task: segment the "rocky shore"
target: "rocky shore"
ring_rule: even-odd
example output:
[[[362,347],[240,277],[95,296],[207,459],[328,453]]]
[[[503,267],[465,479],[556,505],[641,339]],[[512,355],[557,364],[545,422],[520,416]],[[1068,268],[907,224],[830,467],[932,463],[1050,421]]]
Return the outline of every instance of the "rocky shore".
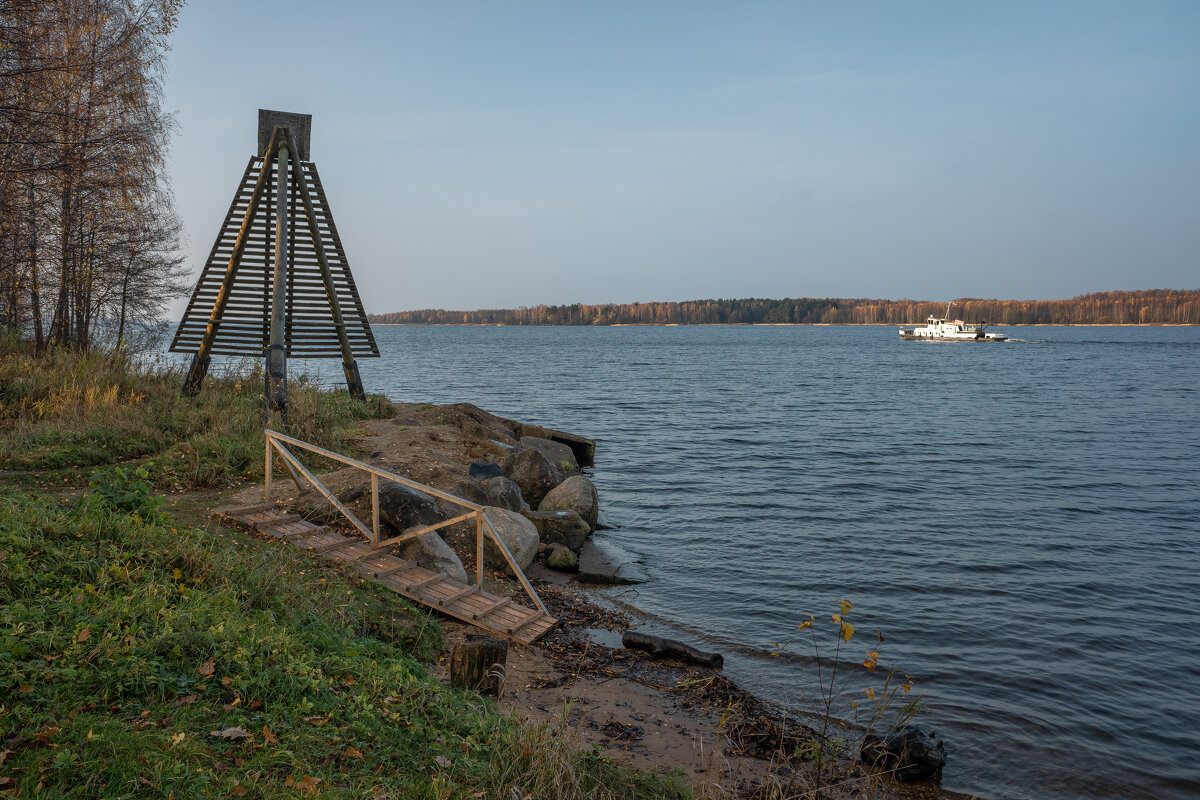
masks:
[[[358,445],[367,462],[483,506],[498,534],[561,624],[531,647],[510,647],[502,704],[512,711],[560,727],[560,735],[577,738],[580,746],[643,769],[683,770],[698,789],[725,797],[782,798],[811,783],[813,761],[805,756],[819,736],[810,723],[746,693],[716,670],[621,647],[619,633],[635,627],[634,619],[589,597],[583,584],[614,584],[636,580],[629,567],[608,559],[595,534],[603,529],[599,493],[586,473],[595,456],[595,443],[581,436],[498,417],[470,405],[396,404],[393,418],[368,421]],[[474,525],[463,521],[402,544],[396,554],[466,582],[475,569]],[[455,517],[462,509],[397,483],[380,483],[380,520],[388,536]],[[942,789],[936,779],[901,782],[842,757],[835,772],[870,787],[876,797],[966,798]],[[370,519],[370,491],[363,472],[350,468],[322,473],[322,480],[359,518]],[[318,495],[280,481],[276,499],[310,519],[338,525],[337,513]],[[490,591],[521,593],[498,549],[484,547],[485,585]],[[449,648],[472,629],[453,620],[445,620]],[[932,752],[928,774],[940,775],[940,753]],[[260,502],[261,490],[245,490],[240,500]]]

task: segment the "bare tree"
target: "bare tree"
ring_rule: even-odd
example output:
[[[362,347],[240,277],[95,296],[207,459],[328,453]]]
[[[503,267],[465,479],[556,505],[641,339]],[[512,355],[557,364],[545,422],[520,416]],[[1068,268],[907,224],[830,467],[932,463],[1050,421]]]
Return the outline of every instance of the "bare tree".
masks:
[[[161,108],[164,58],[183,0],[0,0],[0,322],[10,332],[32,340],[38,350],[51,345],[87,350],[105,324],[116,324],[119,344],[131,319],[159,315],[171,298],[187,291],[181,284],[180,230],[163,167],[173,121]]]

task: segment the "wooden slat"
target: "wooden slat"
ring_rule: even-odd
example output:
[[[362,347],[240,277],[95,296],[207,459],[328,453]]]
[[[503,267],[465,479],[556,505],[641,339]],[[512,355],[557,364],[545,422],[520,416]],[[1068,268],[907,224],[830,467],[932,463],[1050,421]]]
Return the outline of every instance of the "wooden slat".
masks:
[[[412,583],[407,583],[406,586],[407,591],[411,592],[415,592],[425,586],[435,582],[443,580],[447,577],[445,572],[439,572],[425,579]]]

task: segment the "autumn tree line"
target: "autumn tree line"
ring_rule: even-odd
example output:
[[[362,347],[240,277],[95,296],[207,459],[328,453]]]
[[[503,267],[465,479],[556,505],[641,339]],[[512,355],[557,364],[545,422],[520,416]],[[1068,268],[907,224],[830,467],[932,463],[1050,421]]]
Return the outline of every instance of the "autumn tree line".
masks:
[[[808,298],[766,299],[751,298],[594,305],[578,304],[464,311],[431,309],[370,315],[371,322],[389,324],[604,325],[625,324],[900,324],[922,322],[930,315],[945,316],[947,301]],[[950,310],[952,317],[998,324],[1200,324],[1200,290],[1145,290],[1090,293],[1065,300],[1029,301],[959,298]]]
[[[26,342],[40,352],[54,347],[85,351],[102,338],[120,346],[141,322],[159,317],[168,301],[189,289],[181,244],[181,228],[164,168],[173,119],[162,108],[165,55],[183,0],[0,0],[0,334]]]

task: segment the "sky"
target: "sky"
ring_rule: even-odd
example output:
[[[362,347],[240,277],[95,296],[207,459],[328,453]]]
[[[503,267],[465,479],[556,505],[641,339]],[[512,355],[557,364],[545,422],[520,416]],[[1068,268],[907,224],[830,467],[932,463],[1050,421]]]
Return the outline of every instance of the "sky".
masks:
[[[168,168],[198,276],[256,141],[258,108],[312,114],[312,151],[367,312],[748,297],[812,297],[1057,299],[1102,290],[1200,287],[1200,2],[1159,0],[1003,2],[926,1],[724,2],[454,2],[190,0],[173,37],[164,101],[178,121]]]

